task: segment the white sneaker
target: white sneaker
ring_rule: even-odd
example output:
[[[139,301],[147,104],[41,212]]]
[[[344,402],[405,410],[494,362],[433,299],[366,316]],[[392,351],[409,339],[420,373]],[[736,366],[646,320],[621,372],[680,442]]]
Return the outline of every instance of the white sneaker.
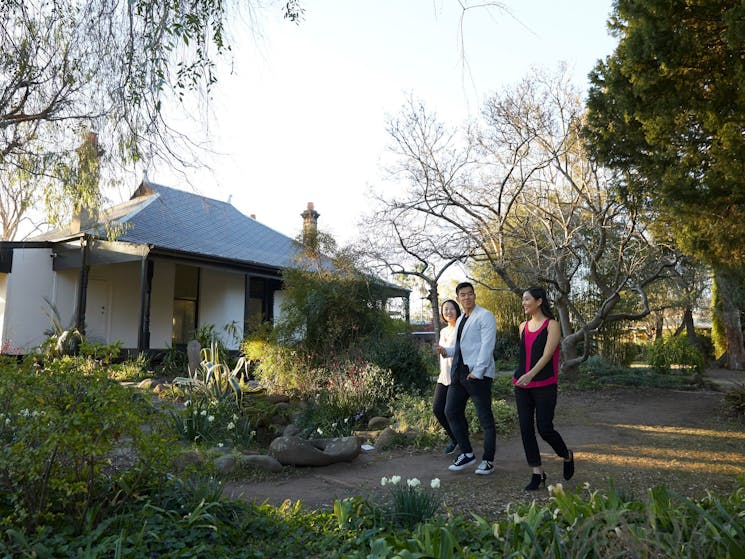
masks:
[[[474,463],[476,459],[474,455],[468,456],[465,454],[460,454],[456,460],[449,467],[449,471],[459,471]]]
[[[476,469],[475,474],[483,475],[487,475],[491,474],[494,470],[494,466],[493,466],[492,462],[487,461],[483,460]]]

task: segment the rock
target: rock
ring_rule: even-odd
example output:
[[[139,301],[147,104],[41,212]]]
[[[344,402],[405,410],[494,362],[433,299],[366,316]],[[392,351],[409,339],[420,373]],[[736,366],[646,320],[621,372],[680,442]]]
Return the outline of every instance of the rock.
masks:
[[[269,453],[277,459],[283,465],[314,466],[322,466],[345,461],[351,461],[360,454],[360,443],[357,437],[347,437],[327,439],[314,439],[308,440],[293,436],[282,436],[273,440],[269,447]]]
[[[373,431],[381,430],[391,425],[391,421],[389,418],[377,416],[370,419],[368,423],[368,430]]]
[[[387,427],[381,432],[375,440],[375,445],[376,449],[381,450],[385,450],[390,448],[395,445],[399,435],[395,430],[390,427]]]
[[[144,379],[137,384],[137,388],[142,389],[149,390],[153,388],[154,383],[153,379]]]
[[[271,417],[270,423],[274,425],[282,427],[288,424],[288,418],[284,415],[278,414],[276,414]]]
[[[233,454],[226,454],[220,456],[214,460],[214,465],[217,472],[222,475],[227,475],[232,473],[236,470],[236,466],[238,465],[236,458]]]
[[[174,460],[174,464],[177,471],[183,471],[192,466],[200,466],[204,464],[204,458],[198,450],[188,450],[179,454]]]
[[[265,471],[274,473],[278,473],[282,471],[282,465],[278,460],[271,456],[267,455],[247,455],[243,454],[239,456],[238,460],[241,467],[253,467]]]
[[[152,387],[153,393],[157,395],[161,394],[170,390],[170,387],[164,384],[160,383],[156,384]]]
[[[187,345],[186,349],[188,361],[188,370],[190,377],[193,377],[196,371],[200,364],[201,360],[201,346],[198,340],[191,340]]]
[[[282,433],[283,436],[289,437],[297,435],[300,431],[300,428],[296,425],[291,423],[285,426]]]
[[[370,441],[375,441],[382,431],[382,430],[371,431],[367,430],[361,430],[359,431],[353,431],[353,435],[355,435],[361,442]]]

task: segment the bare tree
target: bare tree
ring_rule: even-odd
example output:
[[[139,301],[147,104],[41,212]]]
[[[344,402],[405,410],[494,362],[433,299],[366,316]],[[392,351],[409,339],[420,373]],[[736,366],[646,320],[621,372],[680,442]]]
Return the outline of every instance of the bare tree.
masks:
[[[398,163],[396,169],[409,185],[405,194],[387,198],[387,211],[403,222],[421,214],[438,221],[445,237],[463,243],[474,261],[485,263],[518,295],[531,283],[546,284],[554,296],[558,315],[564,335],[562,346],[564,372],[576,374],[579,364],[589,356],[592,336],[604,323],[642,318],[650,312],[645,289],[665,275],[676,262],[666,249],[653,241],[638,215],[626,209],[612,194],[611,184],[617,178],[590,164],[577,134],[582,115],[582,103],[563,70],[553,76],[538,72],[511,90],[493,97],[486,103],[481,120],[462,131],[448,130],[421,106],[409,103],[389,127]]]
[[[379,209],[364,218],[361,227],[362,234],[356,244],[360,253],[364,257],[368,267],[378,275],[389,275],[393,277],[418,278],[426,287],[428,299],[432,313],[433,332],[437,333],[440,329],[439,296],[438,284],[447,270],[455,264],[466,260],[469,254],[463,250],[468,248],[459,246],[446,236],[438,235],[439,223],[430,216],[421,214],[407,216],[405,211],[389,212],[384,199],[379,199]]]

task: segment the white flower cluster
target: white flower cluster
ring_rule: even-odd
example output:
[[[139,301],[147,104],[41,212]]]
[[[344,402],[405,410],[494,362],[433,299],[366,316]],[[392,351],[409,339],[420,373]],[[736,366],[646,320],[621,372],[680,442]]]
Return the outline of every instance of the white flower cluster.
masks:
[[[381,486],[392,485],[398,485],[402,480],[401,476],[395,475],[389,478],[383,477],[381,479]],[[417,478],[407,479],[407,486],[411,488],[415,488],[421,485],[421,481]],[[440,479],[438,478],[431,479],[430,486],[433,489],[440,489]]]
[[[387,484],[396,485],[402,480],[401,476],[395,475],[390,478],[386,478],[386,477],[381,478],[381,484],[382,486],[386,486]]]

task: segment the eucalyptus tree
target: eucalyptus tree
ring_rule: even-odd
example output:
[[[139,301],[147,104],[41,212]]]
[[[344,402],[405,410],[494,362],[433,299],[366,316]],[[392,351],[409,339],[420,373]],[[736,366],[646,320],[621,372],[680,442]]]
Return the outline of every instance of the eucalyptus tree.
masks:
[[[564,371],[576,375],[579,364],[590,355],[592,335],[605,323],[643,318],[650,312],[646,291],[652,283],[667,276],[676,259],[666,248],[654,242],[638,212],[628,210],[612,192],[616,176],[594,165],[588,158],[579,135],[584,112],[578,91],[571,86],[563,69],[553,76],[537,71],[511,89],[495,95],[486,102],[480,120],[458,130],[449,130],[422,107],[409,104],[389,126],[397,169],[406,180],[406,192],[387,198],[386,209],[402,223],[419,214],[436,221],[445,236],[463,240],[472,262],[486,265],[517,295],[532,283],[545,284],[553,295],[564,336],[562,345]]]
[[[225,29],[228,18],[236,15],[241,2],[216,0],[176,0],[164,2],[150,0],[3,0],[0,9],[0,172],[3,176],[0,186],[7,186],[28,172],[54,184],[77,184],[75,151],[88,130],[97,131],[105,166],[129,165],[160,159],[191,166],[196,158],[194,141],[172,125],[175,114],[185,110],[174,110],[171,105],[208,96],[217,79],[216,60],[230,52]],[[99,192],[77,188],[72,205],[95,208],[99,201]],[[6,188],[3,201],[5,209],[27,203],[23,193]],[[297,0],[282,3],[287,18],[297,20],[303,12]],[[249,10],[255,2],[242,5]]]
[[[645,0],[617,0],[608,25],[619,40],[616,50],[603,61],[599,61],[591,75],[586,133],[590,151],[597,160],[624,173],[618,189],[628,201],[653,212],[655,221],[666,224],[683,250],[712,265],[722,295],[720,317],[727,331],[729,367],[745,369],[745,352],[740,315],[745,303],[732,296],[745,277],[742,272],[745,261],[745,131],[745,58],[745,5],[725,0]]]

